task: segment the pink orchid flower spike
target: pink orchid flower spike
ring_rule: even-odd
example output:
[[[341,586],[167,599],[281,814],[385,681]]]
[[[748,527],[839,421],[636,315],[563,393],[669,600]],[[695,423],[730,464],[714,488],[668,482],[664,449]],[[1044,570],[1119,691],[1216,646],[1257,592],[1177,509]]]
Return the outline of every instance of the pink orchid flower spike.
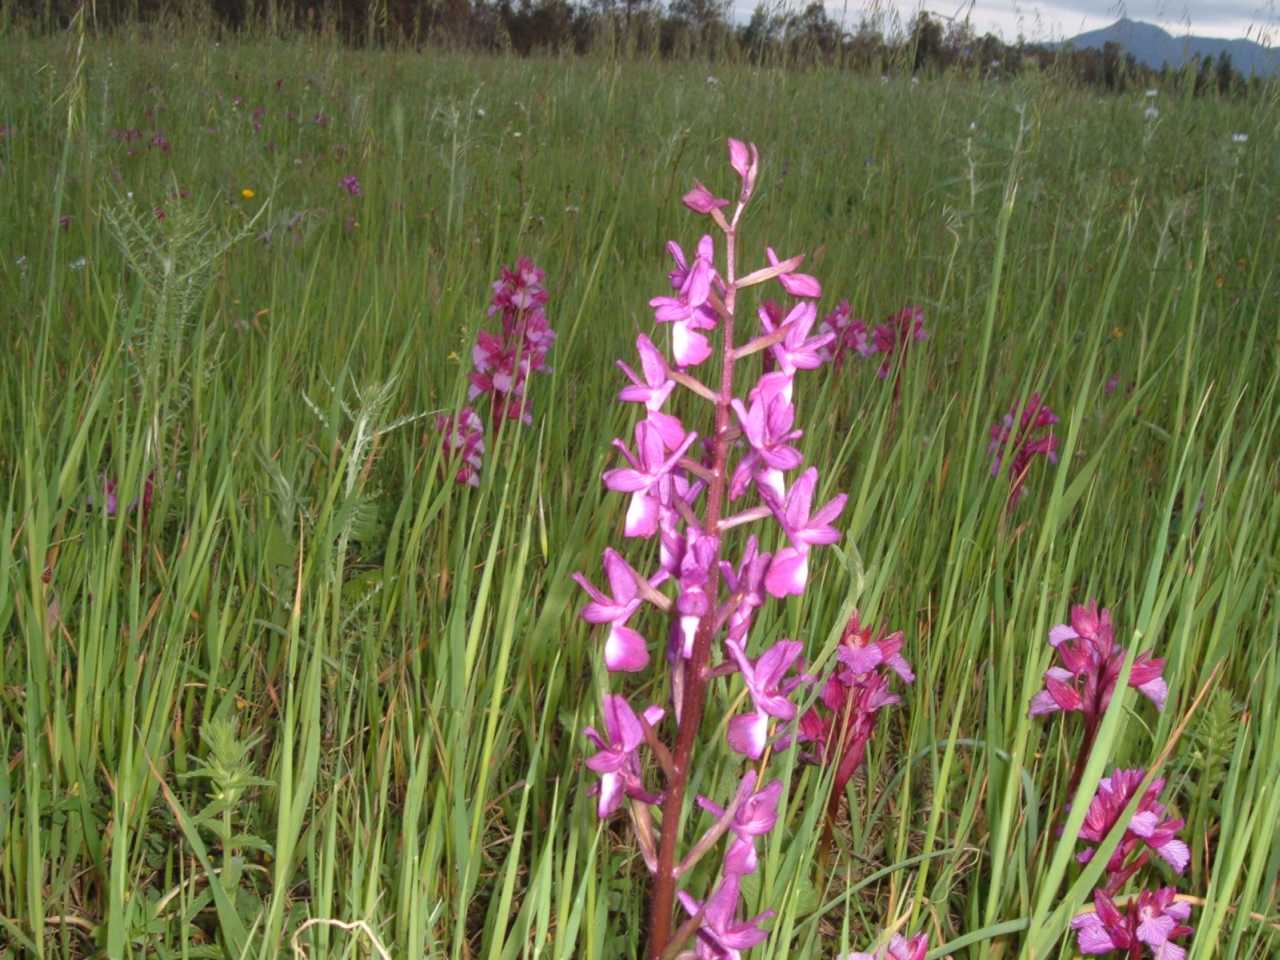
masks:
[[[1104,955],[1119,951],[1128,957],[1139,957],[1141,947],[1146,946],[1153,960],[1185,960],[1186,949],[1172,941],[1190,936],[1194,929],[1184,923],[1190,916],[1190,903],[1177,900],[1175,888],[1165,887],[1152,892],[1142,891],[1128,903],[1124,912],[1102,890],[1094,891],[1094,909],[1073,918],[1070,927],[1076,931],[1078,948],[1081,954],[1088,956]]]

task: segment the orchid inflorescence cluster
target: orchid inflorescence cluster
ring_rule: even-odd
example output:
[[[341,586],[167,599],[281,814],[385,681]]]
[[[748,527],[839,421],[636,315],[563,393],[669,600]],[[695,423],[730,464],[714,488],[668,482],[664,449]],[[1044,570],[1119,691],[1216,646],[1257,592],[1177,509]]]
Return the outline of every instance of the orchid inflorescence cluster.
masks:
[[[502,327],[500,335],[481,329],[472,350],[473,368],[469,375],[468,399],[473,402],[488,394],[490,417],[495,427],[504,419],[532,424],[532,414],[527,394],[527,380],[531,372],[548,372],[547,356],[557,336],[550,327],[544,309],[549,296],[544,286],[545,273],[527,257],[520,257],[513,268],[502,267],[499,279],[493,282],[488,316],[500,315]],[[436,422],[446,460],[458,459],[457,482],[477,487],[485,449],[485,426],[475,408],[466,405],[454,415],[437,415]]]
[[[1000,422],[991,426],[988,452],[993,456],[991,476],[998,476],[1007,456],[1012,458],[1009,468],[1010,490],[1006,504],[1008,510],[1012,510],[1025,492],[1023,486],[1035,456],[1043,456],[1048,462],[1057,464],[1058,439],[1051,428],[1060,419],[1034,391],[1020,404],[1011,409]]]
[[[900,653],[904,640],[901,630],[886,636],[861,623],[855,610],[843,631],[837,650],[837,663],[823,685],[820,700],[801,717],[797,740],[814,746],[812,752],[802,755],[803,760],[835,767],[835,771],[828,809],[828,823],[834,820],[840,798],[844,796],[846,785],[865,759],[867,745],[874,730],[879,710],[900,703],[900,698],[889,690],[890,673],[895,674],[905,683],[912,684],[915,678],[910,666]]]
[[[1094,892],[1094,909],[1072,919],[1079,949],[1084,955],[1103,955],[1118,951],[1135,960],[1145,945],[1155,960],[1183,960],[1185,949],[1173,941],[1193,932],[1186,924],[1191,908],[1171,886],[1141,891],[1120,904],[1115,899],[1131,879],[1156,856],[1181,875],[1190,861],[1190,849],[1177,835],[1185,822],[1169,816],[1159,797],[1165,782],[1157,777],[1143,790],[1144,769],[1117,769],[1101,780],[1084,818],[1078,837],[1088,844],[1102,844],[1136,797],[1136,808],[1125,825],[1122,837],[1105,865],[1103,882]],[[1110,611],[1093,603],[1072,606],[1069,622],[1052,627],[1048,638],[1060,665],[1049,667],[1044,676],[1044,687],[1032,700],[1030,710],[1032,717],[1054,713],[1080,714],[1085,726],[1069,788],[1075,790],[1096,738],[1101,720],[1112,700],[1125,660],[1125,651],[1116,644]],[[1163,676],[1164,661],[1147,652],[1136,655],[1127,682],[1163,711],[1169,690]],[[1087,845],[1076,857],[1083,864],[1093,859],[1096,847]]]
[[[709,218],[722,236],[717,266],[717,243],[705,234],[690,254],[672,241],[671,293],[651,300],[656,323],[670,326],[671,360],[642,332],[636,339],[640,370],[619,363],[629,382],[618,398],[643,407],[632,445],[615,440],[624,464],[603,474],[606,488],[629,496],[624,536],[658,541],[657,570],[643,575],[612,547],[603,554],[608,593],[579,573],[574,577],[590,596],[583,618],[609,627],[602,657],[610,673],[640,673],[652,663],[647,639],[630,624],[644,607],[652,608],[670,621],[666,647],[669,705],[634,709],[621,692],[604,695],[604,731],[586,730],[597,750],[587,765],[600,776],[598,814],[605,818],[627,804],[641,852],[653,878],[648,955],[661,958],[693,938],[692,958],[733,957],[768,938],[760,923],[772,913],[738,920],[742,877],[757,870],[756,842],[776,824],[782,784],[765,773],[770,756],[794,739],[797,710],[791,695],[811,678],[803,674],[802,643],[781,638],[752,655],[751,627],[766,599],[799,596],[806,590],[812,549],[840,539],[832,523],[844,508],[844,494],[815,507],[819,471],[802,465],[794,395],[797,372],[819,367],[831,334],[811,335],[821,286],[814,277],[797,272],[803,257],[781,259],[768,247],[765,267],[738,275],[738,226],[755,189],[759,160],[755,146],[730,139],[728,159],[740,182],[736,203],[718,197],[699,182],[682,198],[686,207]],[[728,748],[753,763],[737,779],[737,787],[724,806],[700,796],[696,804],[712,816],[712,824],[680,857],[678,851],[688,781],[710,683],[737,675],[746,687],[750,709],[728,720]],[[741,292],[775,279],[795,302],[787,311],[759,309],[760,329],[745,337],[739,316]],[[679,887],[699,861],[728,838],[712,892],[701,900]],[[737,562],[729,560],[730,531],[773,519],[786,542],[768,553],[754,533],[738,543]],[[704,404],[711,429],[701,434],[667,406],[677,388]],[[771,361],[747,391],[734,392],[741,360],[764,351]],[[640,753],[645,747],[661,769],[663,787],[652,790]],[[695,372],[714,356],[717,363],[706,380]],[[677,900],[689,918],[673,930]],[[661,805],[660,829],[651,808]]]
[[[873,328],[861,319],[854,316],[848,300],[842,300],[822,321],[819,328],[821,333],[832,335],[832,340],[821,351],[822,358],[840,369],[848,356],[855,354],[862,358],[883,357],[876,376],[885,380],[896,364],[901,364],[911,343],[928,339],[923,309],[915,305],[910,305],[887,317]]]

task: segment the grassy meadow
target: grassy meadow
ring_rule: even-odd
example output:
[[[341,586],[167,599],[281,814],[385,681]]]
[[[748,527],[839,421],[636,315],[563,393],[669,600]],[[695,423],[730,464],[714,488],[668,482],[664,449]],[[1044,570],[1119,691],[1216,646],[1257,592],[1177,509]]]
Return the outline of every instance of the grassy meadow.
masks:
[[[598,579],[603,547],[644,555],[620,536],[626,501],[599,482],[638,414],[615,400],[637,331],[655,334],[649,298],[667,293],[665,241],[693,245],[704,224],[678,202],[695,178],[728,192],[727,135],[758,143],[763,168],[741,242],[747,264],[801,252],[824,286],[823,313],[844,297],[868,322],[918,303],[931,333],[904,365],[898,402],[871,360],[821,368],[797,386],[803,454],[822,471],[818,502],[847,491],[840,544],[816,554],[805,597],[765,605],[755,635],[801,639],[810,667],[827,667],[850,611],[902,631],[917,680],[882,718],[826,856],[818,851],[829,774],[785,754],[771,767],[787,782],[780,819],[744,889],[748,913],[777,910],[751,960],[830,958],[866,948],[887,928],[929,932],[932,958],[1078,957],[1068,920],[1087,904],[1101,864],[1078,865],[1076,835],[1093,786],[1115,766],[1159,766],[1192,856],[1185,875],[1149,868],[1193,898],[1192,960],[1280,956],[1280,277],[1280,104],[1193,98],[1181,88],[1101,98],[1032,73],[1008,84],[702,65],[358,52],[304,42],[88,39],[0,41],[0,666],[0,957],[394,957],[609,960],[640,955],[648,877],[624,817],[597,821],[582,727],[599,723],[600,693],[615,686],[661,701],[653,671],[637,680],[606,674],[572,572]],[[458,409],[497,270],[524,254],[546,269],[554,371],[532,381],[533,425],[491,433],[480,487],[455,485],[443,464],[433,414]],[[1079,725],[1027,714],[1051,655],[1047,631],[1090,597],[1112,609],[1123,644],[1167,658],[1168,706],[1160,713],[1131,690],[1116,698],[1067,817]],[[990,426],[1033,390],[1059,414],[1059,464],[1035,463],[1015,509],[987,451]],[[740,687],[714,686],[690,794],[726,795],[742,769],[722,737]],[[129,510],[151,479],[150,510]],[[103,509],[109,479],[120,509]]]

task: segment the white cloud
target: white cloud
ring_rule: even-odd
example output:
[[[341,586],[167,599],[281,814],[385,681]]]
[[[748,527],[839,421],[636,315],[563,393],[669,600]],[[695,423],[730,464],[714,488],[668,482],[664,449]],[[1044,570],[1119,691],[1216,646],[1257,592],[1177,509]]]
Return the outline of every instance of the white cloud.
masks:
[[[935,0],[925,3],[896,0],[825,0],[828,14],[851,30],[864,18],[892,18],[907,23],[922,7],[941,20],[968,18],[978,33],[993,32],[1010,42],[1022,35],[1029,40],[1059,40],[1109,25],[1122,16],[1159,25],[1175,36],[1191,33],[1205,36],[1246,37],[1264,42],[1280,42],[1280,20],[1273,5],[1247,0],[1139,0],[1127,3],[1114,0],[1055,0],[1048,2],[1009,0]],[[735,16],[745,21],[750,16],[756,0],[734,0]],[[794,0],[786,6],[802,9],[808,0]],[[778,0],[768,0],[766,6],[775,7]]]

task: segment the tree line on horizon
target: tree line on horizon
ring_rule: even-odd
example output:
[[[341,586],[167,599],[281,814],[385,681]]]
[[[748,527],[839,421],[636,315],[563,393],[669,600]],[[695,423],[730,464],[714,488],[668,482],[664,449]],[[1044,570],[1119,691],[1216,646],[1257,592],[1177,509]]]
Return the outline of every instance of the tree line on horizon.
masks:
[[[799,69],[821,65],[880,75],[962,72],[988,79],[1008,78],[1032,67],[1082,85],[1118,93],[1188,81],[1196,95],[1243,96],[1262,87],[1263,78],[1242,76],[1226,51],[1175,67],[1149,68],[1113,42],[1100,49],[1064,47],[1018,40],[1009,43],[991,33],[979,34],[967,19],[946,19],[922,10],[905,23],[889,15],[863,15],[852,29],[830,15],[821,0],[803,6],[760,0],[746,23],[733,23],[729,0],[519,0],[93,0],[0,0],[0,30],[36,33],[65,29],[82,9],[90,30],[108,31],[130,26],[164,29],[199,27],[219,35],[252,32],[276,36],[323,35],[353,47],[411,47],[525,55],[606,53],[626,57],[739,62]]]

